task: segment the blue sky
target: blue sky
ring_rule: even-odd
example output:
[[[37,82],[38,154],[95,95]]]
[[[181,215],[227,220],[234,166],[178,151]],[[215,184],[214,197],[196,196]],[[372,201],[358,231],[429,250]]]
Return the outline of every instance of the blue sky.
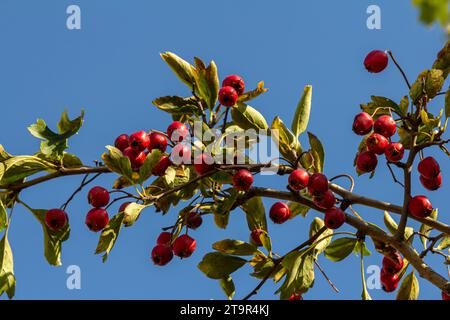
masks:
[[[438,27],[428,29],[417,22],[417,12],[408,1],[285,1],[171,1],[43,1],[1,0],[0,5],[0,63],[1,111],[0,142],[12,154],[30,154],[38,149],[38,142],[25,128],[39,117],[54,125],[66,106],[73,117],[84,107],[86,113],[85,124],[79,134],[70,141],[70,151],[80,156],[87,163],[99,158],[104,149],[119,133],[153,129],[164,130],[170,121],[169,116],[151,107],[152,99],[165,95],[189,95],[186,87],[177,80],[158,55],[160,51],[172,51],[189,60],[196,56],[217,62],[221,78],[234,72],[244,77],[249,88],[263,79],[270,91],[253,102],[270,123],[276,114],[289,124],[304,85],[313,84],[313,108],[308,129],[322,140],[326,149],[325,173],[330,177],[342,173],[354,173],[352,162],[360,139],[351,132],[352,120],[362,102],[367,102],[372,94],[382,95],[398,101],[407,93],[406,86],[393,65],[379,75],[367,74],[362,64],[365,54],[374,49],[391,49],[412,81],[421,70],[430,67],[437,52],[446,40]],[[165,268],[153,267],[149,257],[160,227],[171,225],[175,219],[176,210],[163,217],[148,208],[134,227],[124,230],[106,265],[94,253],[99,235],[88,231],[83,220],[89,208],[84,190],[68,208],[72,230],[71,239],[63,244],[62,267],[49,267],[44,258],[40,225],[25,209],[17,206],[10,231],[10,240],[14,253],[17,282],[16,299],[129,299],[224,299],[218,283],[205,277],[196,267],[213,242],[227,238],[247,240],[248,232],[242,214],[233,214],[228,230],[217,230],[210,218],[194,233],[199,247],[192,257],[183,261],[176,259]],[[359,259],[352,257],[338,264],[321,257],[319,261],[341,292],[335,295],[319,272],[313,289],[306,294],[304,299],[360,299]],[[23,199],[35,208],[59,207],[78,185],[80,177],[61,179],[24,192]],[[306,239],[309,225],[316,213],[310,212],[306,218],[298,218],[281,226],[269,224],[276,252],[283,253]],[[367,176],[357,177],[356,192],[396,203],[401,203],[401,188],[393,183],[386,168],[382,166],[370,182]],[[435,207],[448,208],[449,183],[445,183],[440,190],[431,194],[422,190],[415,175],[413,192],[427,194]],[[250,268],[245,268],[233,275],[237,288],[236,299],[245,296],[258,282],[248,276]],[[382,11],[382,30],[366,29],[366,9],[369,4],[378,4]],[[82,14],[82,30],[66,29],[66,7],[71,4],[79,4]],[[82,290],[67,290],[66,267],[70,265],[79,265],[82,273]],[[256,179],[255,185],[269,185],[282,189],[286,184],[285,178],[268,176]],[[421,281],[421,299],[440,299],[440,292],[425,281]],[[356,208],[363,217],[381,222],[382,213],[372,209]],[[273,299],[276,286],[269,282],[257,296],[262,299]],[[450,172],[449,162],[442,153],[435,152],[444,173]],[[370,290],[372,298],[391,299],[395,297],[378,290]],[[374,254],[366,259],[366,265],[380,264],[382,256]],[[438,271],[445,275],[446,270],[439,260],[432,258]],[[96,182],[111,186],[112,177],[103,177]],[[448,213],[441,209],[441,220],[450,224]],[[431,105],[432,111],[442,107],[443,102]],[[266,208],[274,202],[266,201]]]

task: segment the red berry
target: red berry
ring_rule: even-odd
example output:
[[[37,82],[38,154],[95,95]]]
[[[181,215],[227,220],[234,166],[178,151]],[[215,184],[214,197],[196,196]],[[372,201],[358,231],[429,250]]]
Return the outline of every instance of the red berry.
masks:
[[[384,153],[389,143],[388,139],[382,135],[381,135],[377,133],[373,133],[366,139],[366,143],[368,150],[378,155],[380,155]]]
[[[442,184],[442,175],[440,174],[435,178],[431,179],[425,178],[425,177],[421,175],[420,177],[420,181],[423,186],[427,189],[431,191],[434,191],[440,188]]]
[[[115,147],[119,149],[119,150],[123,152],[125,149],[129,147],[129,136],[126,134],[122,134],[118,136],[115,141]]]
[[[290,217],[291,213],[290,209],[287,204],[286,204],[282,202],[277,202],[271,207],[269,216],[273,222],[277,224],[281,224],[287,221]]]
[[[396,130],[396,125],[395,121],[391,116],[387,115],[382,115],[375,121],[374,126],[374,130],[375,132],[384,136],[387,138],[392,136],[395,134]]]
[[[230,86],[234,88],[238,94],[239,95],[241,95],[243,92],[244,94],[245,86],[243,79],[240,76],[236,75],[230,75],[225,78],[222,83],[222,87]]]
[[[238,94],[234,88],[230,86],[225,86],[220,89],[218,98],[221,105],[228,107],[235,105],[238,99]]]
[[[374,122],[372,117],[367,113],[365,112],[361,112],[355,116],[352,129],[357,135],[365,135],[369,133],[372,130]]]
[[[328,181],[327,177],[323,174],[319,173],[314,173],[314,174],[310,176],[308,184],[308,191],[313,195],[319,195],[326,192],[328,189]]]
[[[382,269],[380,277],[380,281],[382,285],[383,290],[386,292],[391,292],[395,291],[397,287],[399,282],[399,278],[397,274],[394,274],[388,273]]]
[[[153,249],[151,255],[152,260],[154,264],[159,266],[163,266],[167,264],[171,261],[173,257],[173,253],[170,247],[166,245],[156,245]]]
[[[178,121],[174,121],[168,126],[167,130],[167,134],[169,138],[170,139],[174,142],[182,142],[189,135],[189,131],[186,125]]]
[[[187,227],[194,230],[201,226],[203,219],[202,221],[202,216],[198,213],[194,212],[190,212],[187,219],[186,223]]]
[[[378,73],[382,71],[387,67],[388,63],[388,56],[386,52],[378,50],[372,50],[366,57],[364,61],[364,65],[367,70],[368,71],[372,73]]]
[[[426,178],[431,179],[435,178],[441,173],[439,164],[433,157],[429,156],[421,160],[418,165],[418,170],[420,174]]]
[[[202,153],[194,159],[194,168],[196,172],[200,175],[202,175],[210,171],[214,168],[214,160],[209,154],[203,153]]]
[[[358,170],[359,171],[363,173],[371,172],[375,170],[378,162],[377,156],[375,153],[368,151],[362,151],[358,156],[356,160],[356,166]]]
[[[68,221],[68,216],[66,212],[62,210],[58,209],[51,209],[46,212],[45,217],[45,223],[48,228],[55,232],[59,231],[67,225]]]
[[[93,207],[98,208],[106,206],[109,203],[110,197],[109,191],[100,186],[96,186],[92,188],[91,188],[89,192],[88,193],[88,201]]]
[[[442,292],[442,300],[446,301],[450,301],[450,295],[445,293],[446,292]]]
[[[172,237],[171,233],[169,232],[163,232],[158,236],[156,244],[157,243],[159,245],[165,245],[170,246],[171,241]]]
[[[97,232],[105,228],[107,225],[109,221],[108,213],[105,209],[97,208],[93,208],[87,214],[85,222],[88,227],[91,231]]]
[[[301,294],[297,294],[293,293],[289,298],[288,300],[292,300],[290,301],[297,300],[303,300],[302,296]]]
[[[180,236],[176,239],[175,240],[173,244],[173,251],[175,255],[179,257],[184,258],[190,257],[195,250],[196,246],[196,240],[185,234]]]
[[[252,175],[251,172],[245,169],[239,169],[234,175],[232,181],[233,179],[233,185],[235,189],[242,191],[246,191],[250,189],[254,180]]]
[[[167,156],[162,156],[159,161],[153,168],[152,170],[152,174],[156,176],[163,176],[165,173],[167,169],[172,163],[169,157]]]
[[[129,140],[130,146],[133,150],[138,151],[142,151],[146,149],[149,145],[150,143],[150,138],[146,131],[142,131],[144,130],[133,133],[134,134],[130,135]]]
[[[171,158],[172,162],[176,165],[187,164],[191,163],[191,151],[190,147],[184,144],[178,143],[180,144],[175,145],[172,150],[171,153]]]
[[[150,135],[150,143],[148,147],[148,149],[150,152],[154,149],[157,149],[163,152],[166,150],[168,143],[166,136],[160,133],[156,132],[152,132]]]
[[[263,244],[261,240],[260,236],[265,233],[264,230],[260,229],[255,229],[251,231],[250,237],[250,241],[257,246],[262,246]]]
[[[334,208],[327,209],[325,212],[325,216],[324,223],[325,221],[325,226],[330,229],[336,229],[340,227],[345,221],[345,215],[343,211],[339,208],[333,207]]]
[[[125,212],[125,210],[130,203],[131,205],[131,202],[126,202],[120,205],[122,206],[119,207],[119,211],[117,212]]]
[[[123,155],[129,158],[130,160],[131,166],[133,170],[139,170],[140,168],[144,163],[146,158],[146,154],[142,151],[136,151],[131,148],[130,146],[123,151]]]
[[[409,214],[417,218],[424,218],[430,216],[433,210],[432,205],[429,199],[422,195],[421,195],[411,198],[408,204],[408,210]]]
[[[399,161],[403,158],[405,149],[404,150],[404,146],[401,143],[397,142],[393,142],[388,145],[385,151],[385,155],[387,160],[391,162],[397,162]]]
[[[309,174],[306,170],[302,169],[296,169],[289,175],[288,182],[290,187],[295,190],[301,190],[308,186],[309,180]]]
[[[404,264],[403,259],[399,253],[395,252],[392,256],[384,256],[383,260],[382,261],[382,267],[385,272],[391,274],[395,274],[399,272],[403,267]]]
[[[336,201],[334,194],[329,190],[324,193],[320,195],[314,196],[313,200],[316,205],[320,208],[325,209],[329,209],[333,207],[335,205]]]

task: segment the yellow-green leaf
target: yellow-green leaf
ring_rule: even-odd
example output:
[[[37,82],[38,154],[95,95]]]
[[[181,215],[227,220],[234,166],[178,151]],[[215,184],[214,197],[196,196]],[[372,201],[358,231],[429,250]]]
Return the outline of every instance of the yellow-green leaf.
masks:
[[[311,106],[312,94],[312,85],[308,85],[304,87],[303,94],[297,106],[293,120],[292,125],[292,130],[295,136],[299,137],[298,136],[306,130],[309,120]]]

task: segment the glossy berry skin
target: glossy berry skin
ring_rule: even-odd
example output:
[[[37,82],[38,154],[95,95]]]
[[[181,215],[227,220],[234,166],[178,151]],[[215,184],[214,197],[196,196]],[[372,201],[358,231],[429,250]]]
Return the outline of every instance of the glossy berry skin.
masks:
[[[400,143],[398,142],[394,142],[389,144],[385,150],[385,155],[387,160],[394,163],[399,161],[403,158],[405,149],[404,150],[404,146]]]
[[[165,173],[167,169],[172,163],[169,157],[167,156],[162,156],[159,161],[153,168],[152,170],[152,174],[156,176],[163,176]]]
[[[126,134],[122,134],[118,136],[115,141],[115,147],[119,149],[119,150],[123,152],[125,149],[129,147],[129,136]]]
[[[288,300],[294,301],[295,300],[303,300],[303,299],[301,294],[297,294],[293,293],[289,298]]]
[[[313,200],[316,205],[320,208],[325,209],[329,209],[333,207],[335,205],[336,201],[334,194],[329,190],[324,193],[320,195],[316,196],[314,196]]]
[[[166,132],[169,138],[170,139],[174,142],[182,142],[189,135],[189,131],[186,125],[181,122],[177,121],[173,121],[168,127]]]
[[[59,231],[67,225],[68,221],[68,216],[66,212],[62,210],[58,209],[51,209],[46,212],[45,217],[45,223],[47,227],[51,230],[55,232]]]
[[[196,246],[196,240],[185,234],[180,236],[176,239],[175,240],[173,244],[173,253],[177,256],[183,258],[185,258],[190,257],[195,250]]]
[[[309,193],[313,195],[319,195],[325,193],[328,189],[328,180],[326,176],[320,173],[315,173],[309,177],[308,188]]]
[[[382,135],[388,138],[392,136],[396,133],[396,125],[395,121],[391,116],[387,115],[382,115],[375,121],[374,126],[374,132]]]
[[[203,219],[202,221],[202,216],[198,213],[194,212],[190,212],[187,219],[186,223],[187,227],[194,230],[198,228],[202,225]]]
[[[379,50],[373,50],[366,56],[364,61],[364,65],[367,70],[368,71],[372,73],[377,73],[381,72],[387,67],[389,59],[387,53],[383,51]]]
[[[340,227],[345,221],[345,215],[343,211],[339,208],[333,207],[334,208],[327,209],[325,212],[325,216],[324,223],[325,221],[325,226],[330,229],[336,229]]]
[[[172,162],[176,165],[187,164],[191,163],[191,148],[188,146],[184,144],[179,143],[173,147],[171,153],[171,157],[170,155]]]
[[[431,179],[425,178],[425,177],[421,175],[420,177],[420,181],[421,183],[427,190],[434,191],[440,188],[442,184],[442,175],[440,174],[435,178]]]
[[[392,274],[388,273],[382,269],[380,277],[380,281],[382,285],[382,289],[386,292],[391,292],[395,291],[398,286],[399,282],[399,278],[397,274]]]
[[[93,207],[98,208],[106,206],[109,203],[110,197],[109,191],[100,186],[96,186],[92,188],[91,188],[89,192],[88,193],[88,201]]]
[[[253,183],[253,176],[250,171],[249,171],[245,169],[240,169],[234,174],[232,179],[233,181],[233,185],[236,190],[243,191],[248,191],[251,187]]]
[[[173,253],[171,248],[169,246],[165,245],[157,245],[152,249],[151,256],[152,260],[154,264],[159,266],[163,266],[167,264],[171,261],[173,257]]]
[[[250,235],[250,240],[253,244],[257,246],[261,246],[263,245],[261,240],[260,235],[266,233],[261,229],[253,229]]]
[[[214,159],[209,155],[205,153],[200,154],[202,155],[197,156],[194,160],[194,168],[196,172],[200,175],[202,175],[210,171],[214,168]]]
[[[238,94],[234,88],[230,86],[224,86],[226,87],[222,87],[219,91],[219,95],[218,97],[220,104],[226,107],[230,107],[236,104],[236,103],[238,99]]]
[[[157,132],[152,132],[150,135],[150,143],[148,147],[148,149],[150,152],[155,149],[157,149],[163,152],[167,149],[168,141],[165,135],[162,134]]]
[[[288,182],[290,187],[294,190],[298,191],[303,189],[307,187],[309,182],[309,174],[306,170],[302,169],[296,169],[289,175]]]
[[[423,159],[419,162],[418,166],[418,170],[420,174],[426,178],[431,179],[435,178],[436,177],[441,173],[439,164],[434,158],[430,156]]]
[[[366,145],[369,151],[374,153],[378,155],[384,154],[386,149],[389,144],[389,142],[387,138],[377,133],[372,133],[366,140]]]
[[[128,205],[132,203],[130,202],[125,202],[124,204],[123,202],[119,208],[119,211],[117,212],[124,212]]]
[[[432,205],[430,201],[426,196],[421,195],[411,198],[408,204],[408,210],[409,214],[417,218],[425,218],[431,215],[431,214],[433,210]]]
[[[131,166],[133,170],[139,170],[145,161],[146,157],[146,154],[142,151],[135,151],[130,147],[126,149],[125,149],[123,153],[123,155],[129,158],[130,160]]]
[[[442,300],[446,301],[450,301],[450,295],[449,295],[444,292],[442,292]]]
[[[382,267],[385,272],[390,274],[394,274],[398,273],[402,269],[404,264],[403,259],[398,252],[394,252],[396,253],[392,257],[390,256],[384,256],[383,260],[382,261]]]
[[[269,216],[273,222],[277,224],[281,224],[285,222],[290,218],[291,214],[290,207],[289,209],[288,205],[282,202],[277,202],[271,207]]]
[[[162,232],[158,237],[156,243],[159,245],[163,245],[170,246],[171,238],[172,237],[170,232]]]
[[[101,208],[93,208],[87,214],[85,222],[89,229],[94,232],[98,232],[106,227],[109,221],[109,218],[108,214],[106,210]]]
[[[240,95],[244,93],[245,88],[245,84],[243,80],[240,76],[236,75],[230,75],[225,78],[222,83],[222,87],[224,87],[228,86],[233,87],[236,91],[238,95]]]
[[[355,116],[352,128],[353,132],[357,134],[358,135],[365,135],[369,133],[372,129],[374,124],[373,118],[367,113],[365,112],[361,112]]]
[[[362,151],[357,157],[356,162],[356,166],[359,172],[366,173],[374,171],[376,169],[378,162],[377,155],[374,153],[370,151]]]
[[[150,143],[150,138],[146,131],[142,131],[144,130],[133,133],[134,134],[130,135],[129,140],[130,146],[133,150],[138,151],[142,151],[146,149],[149,145]]]

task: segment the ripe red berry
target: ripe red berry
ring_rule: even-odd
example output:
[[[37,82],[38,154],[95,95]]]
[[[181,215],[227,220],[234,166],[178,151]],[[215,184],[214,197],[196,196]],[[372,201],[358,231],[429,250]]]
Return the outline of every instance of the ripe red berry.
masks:
[[[442,184],[442,175],[440,174],[435,178],[431,179],[425,178],[425,177],[421,175],[420,177],[420,181],[423,186],[427,189],[431,191],[434,191],[440,188]]]
[[[130,202],[126,202],[120,205],[122,206],[119,207],[119,211],[117,212],[124,212],[128,205],[132,203]]]
[[[210,171],[214,168],[214,160],[209,154],[203,153],[202,153],[194,159],[194,168],[196,172],[200,175],[202,175]]]
[[[191,151],[190,147],[184,144],[179,143],[173,147],[171,153],[171,157],[170,155],[172,162],[176,165],[187,164],[191,163]]]
[[[297,294],[293,293],[289,298],[288,300],[292,300],[290,301],[297,300],[303,300],[302,296],[301,294]]]
[[[59,231],[67,225],[68,221],[68,216],[66,212],[62,210],[58,209],[51,209],[46,212],[45,217],[45,223],[48,228],[55,232]]]
[[[146,154],[142,151],[136,151],[129,147],[130,148],[126,148],[123,152],[123,155],[129,158],[130,160],[131,166],[133,170],[139,170],[139,169],[144,163],[146,158]]]
[[[381,135],[377,133],[373,133],[366,139],[366,143],[368,150],[378,155],[380,155],[384,153],[389,143],[388,139],[382,135]]]
[[[194,212],[190,212],[187,219],[186,223],[187,227],[194,230],[198,228],[202,225],[202,216],[198,213]]]
[[[221,105],[228,107],[235,105],[238,99],[238,94],[234,88],[230,86],[225,86],[220,89],[218,98]]]
[[[171,248],[169,246],[165,245],[156,245],[153,249],[151,253],[151,257],[154,264],[159,266],[163,266],[167,264],[171,261],[173,257],[173,253]]]
[[[245,86],[243,79],[240,76],[236,75],[230,75],[225,78],[222,83],[222,87],[230,86],[234,88],[238,94],[239,95],[241,95],[243,92],[244,94]]]
[[[377,155],[374,153],[370,151],[362,151],[358,156],[356,160],[356,166],[359,172],[366,173],[371,172],[375,170],[378,162]]]
[[[158,132],[152,132],[150,135],[150,145],[149,143],[148,149],[150,152],[154,149],[157,149],[163,152],[166,150],[168,143],[166,136]]]
[[[106,206],[109,203],[110,197],[109,191],[100,186],[96,186],[92,188],[91,188],[89,192],[88,193],[88,201],[93,207],[98,208]]]
[[[261,235],[265,233],[264,230],[260,229],[255,229],[251,231],[250,237],[250,241],[257,246],[262,246],[263,244],[261,240],[260,235]]]
[[[129,147],[129,136],[126,134],[122,134],[118,136],[115,141],[115,147],[119,149],[119,150],[123,152],[125,149]]]
[[[334,194],[329,190],[324,193],[316,196],[314,196],[313,200],[316,205],[320,208],[325,209],[329,209],[333,207],[335,205],[336,201]]]
[[[289,175],[288,182],[290,187],[295,190],[301,190],[308,186],[309,180],[309,174],[306,170],[302,169],[296,169]]]
[[[364,65],[367,70],[368,71],[372,73],[378,73],[382,71],[387,67],[388,63],[388,56],[386,52],[379,50],[372,50],[366,57],[364,61]]]
[[[273,222],[277,224],[281,224],[287,221],[290,217],[291,213],[290,209],[287,204],[286,204],[282,202],[277,202],[271,207],[269,216]]]
[[[195,250],[196,246],[196,240],[185,234],[180,236],[176,239],[175,240],[173,244],[173,251],[175,255],[179,257],[184,258],[190,257]]]
[[[419,218],[424,218],[430,216],[433,210],[432,205],[430,201],[426,196],[421,195],[411,198],[408,204],[408,212],[413,216]]]
[[[367,113],[365,112],[361,112],[355,116],[352,129],[357,135],[365,135],[369,133],[372,130],[374,122],[372,117]]]
[[[157,164],[153,167],[152,172],[153,175],[158,176],[164,176],[167,169],[172,163],[169,157],[167,156],[162,156]]]
[[[340,227],[345,221],[345,215],[343,211],[339,208],[333,207],[334,208],[327,209],[325,212],[325,216],[324,223],[325,221],[325,226],[330,229],[336,229]]]
[[[138,151],[142,151],[146,149],[149,146],[150,142],[150,138],[148,134],[144,131],[143,130],[134,133],[130,135],[129,140],[130,146],[133,150]]]
[[[382,261],[382,267],[385,272],[391,274],[395,274],[399,272],[403,267],[404,264],[403,259],[399,253],[395,252],[392,256],[384,256],[383,260]]]
[[[386,292],[391,292],[395,291],[397,287],[399,282],[399,278],[397,274],[394,274],[388,273],[382,269],[380,277],[380,281],[382,285],[383,290]]]
[[[445,293],[446,292],[442,292],[442,300],[446,301],[450,301],[450,295]]]
[[[395,121],[391,116],[387,115],[382,115],[375,121],[374,126],[374,130],[375,132],[384,136],[387,138],[392,136],[395,134],[396,130],[396,125]]]
[[[439,164],[433,157],[429,156],[421,160],[418,165],[418,170],[420,174],[426,178],[431,179],[435,178],[441,173]]]
[[[251,188],[253,181],[253,176],[250,171],[249,171],[245,169],[239,169],[234,175],[232,181],[233,179],[233,185],[236,190],[245,191],[249,190]]]
[[[328,181],[327,177],[323,174],[319,173],[315,173],[309,177],[308,188],[309,193],[313,195],[319,195],[326,192],[328,189]]]
[[[387,160],[391,162],[397,162],[401,160],[403,158],[405,149],[404,150],[404,146],[400,143],[398,142],[394,142],[389,144],[385,150],[385,155]]]
[[[108,214],[106,210],[101,208],[93,208],[87,214],[85,222],[89,229],[94,232],[98,232],[106,227],[109,221],[109,219]]]
[[[159,245],[163,245],[170,246],[171,241],[172,237],[172,236],[170,232],[162,232],[158,237],[156,243]]]
[[[170,139],[174,142],[182,142],[189,135],[189,131],[186,125],[178,121],[174,121],[168,126],[167,130],[167,134],[169,138]]]

